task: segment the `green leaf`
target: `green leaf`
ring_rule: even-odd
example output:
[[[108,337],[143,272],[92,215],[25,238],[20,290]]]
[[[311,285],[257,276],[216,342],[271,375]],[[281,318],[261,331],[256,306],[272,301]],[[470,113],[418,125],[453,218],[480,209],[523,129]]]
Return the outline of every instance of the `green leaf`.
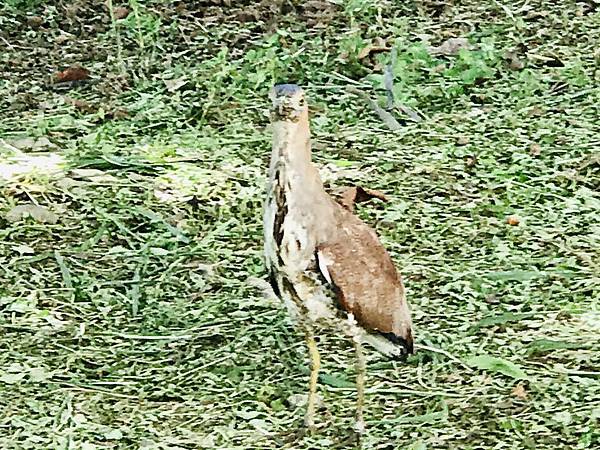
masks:
[[[409,450],[427,450],[427,448],[426,444],[421,441],[419,441],[412,444],[411,445],[408,449]]]
[[[422,415],[410,416],[402,416],[391,419],[381,421],[385,423],[406,424],[410,423],[417,424],[434,424],[447,421],[448,417],[448,407],[446,401],[441,401],[441,410],[427,413]]]
[[[525,281],[541,277],[545,275],[543,272],[535,271],[514,270],[510,271],[506,271],[490,272],[484,275],[484,277],[492,280],[503,281]]]
[[[518,366],[510,361],[495,357],[484,355],[476,356],[469,358],[466,362],[467,365],[488,371],[500,373],[515,379],[528,379],[527,374]]]
[[[567,411],[556,412],[552,417],[552,421],[553,420],[565,426],[569,425],[572,421],[572,415]]]
[[[21,372],[19,373],[6,373],[1,376],[0,377],[0,382],[2,382],[8,384],[16,384],[20,382],[25,376],[25,373]]]
[[[347,160],[341,159],[337,159],[339,160],[334,160],[332,161],[336,166],[341,167],[350,167],[354,165],[355,163],[355,162]]]
[[[356,385],[352,382],[351,382],[344,378],[331,375],[327,374],[320,374],[319,378],[321,382],[330,386],[340,388],[354,387]]]
[[[172,235],[176,237],[181,241],[185,243],[189,243],[189,239],[185,235],[180,229],[172,225],[165,220],[159,215],[145,208],[138,207],[133,210],[154,222],[162,224]]]
[[[442,422],[448,419],[448,410],[446,405],[444,403],[444,409],[441,411],[433,412],[421,415],[418,415],[413,417],[409,417],[399,423],[409,423],[430,424],[434,424]]]
[[[584,346],[580,344],[562,341],[557,341],[545,339],[540,339],[532,342],[528,345],[528,354],[538,354],[548,352],[553,350],[568,349],[578,349]]]
[[[248,420],[253,419],[259,416],[260,416],[261,413],[257,411],[253,410],[241,410],[237,412],[236,411],[236,415],[241,418],[245,420]]]
[[[118,429],[110,429],[112,430],[108,431],[104,434],[104,438],[108,440],[120,440],[124,437],[123,436],[122,432]]]
[[[165,249],[158,247],[150,247],[149,249],[150,253],[154,255],[155,256],[165,256],[169,255],[169,251]]]
[[[273,411],[275,412],[279,412],[285,410],[285,406],[283,402],[283,400],[278,398],[270,402],[270,406]]]
[[[58,250],[55,250],[54,253],[55,259],[60,269],[64,284],[67,289],[73,289],[73,285],[71,276],[68,268],[62,256]]]
[[[516,322],[528,318],[535,316],[535,313],[503,313],[505,314],[489,316],[485,317],[471,327],[473,329],[477,329],[490,326],[502,324],[510,322]]]
[[[42,382],[47,380],[52,377],[52,372],[48,372],[45,368],[41,367],[36,367],[38,368],[31,368],[29,372],[29,377],[32,382]]]

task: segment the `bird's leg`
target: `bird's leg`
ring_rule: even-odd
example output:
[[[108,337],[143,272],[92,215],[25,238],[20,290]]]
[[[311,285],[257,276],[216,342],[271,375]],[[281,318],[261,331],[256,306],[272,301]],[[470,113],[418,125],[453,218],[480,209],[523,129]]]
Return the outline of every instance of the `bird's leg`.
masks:
[[[364,434],[365,430],[365,424],[363,416],[364,401],[365,395],[365,385],[366,363],[364,355],[362,350],[362,346],[359,338],[356,335],[353,340],[355,348],[356,360],[356,373],[357,371],[356,379],[357,399],[355,421],[355,431],[360,435]]]
[[[309,327],[306,331],[306,339],[308,347],[310,360],[310,376],[309,389],[306,414],[304,424],[311,431],[313,431],[315,427],[314,422],[314,418],[317,400],[317,388],[318,376],[320,368],[320,357],[316,343],[313,329]]]
[[[364,434],[366,427],[363,415],[365,392],[365,385],[366,363],[362,348],[362,334],[352,313],[348,313],[348,318],[342,329],[352,340],[355,348],[356,378],[357,399],[354,429],[358,439]]]

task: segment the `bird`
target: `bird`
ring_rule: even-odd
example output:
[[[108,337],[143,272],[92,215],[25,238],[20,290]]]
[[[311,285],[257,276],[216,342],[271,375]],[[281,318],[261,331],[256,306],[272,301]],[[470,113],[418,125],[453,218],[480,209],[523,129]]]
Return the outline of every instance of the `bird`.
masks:
[[[320,333],[339,333],[353,341],[356,359],[356,384],[357,396],[354,429],[361,436],[366,430],[363,411],[366,365],[362,344],[366,342],[384,354],[401,359],[413,352],[413,334],[410,308],[407,302],[403,282],[390,256],[381,243],[375,231],[353,214],[352,209],[339,204],[326,192],[317,167],[312,163],[308,103],[303,89],[295,84],[277,84],[270,91],[271,109],[272,147],[268,172],[267,190],[263,213],[264,257],[270,283],[274,292],[284,303],[292,320],[304,333],[310,362],[310,374],[308,396],[304,422],[305,429],[314,432],[318,377],[321,363],[316,338]]]

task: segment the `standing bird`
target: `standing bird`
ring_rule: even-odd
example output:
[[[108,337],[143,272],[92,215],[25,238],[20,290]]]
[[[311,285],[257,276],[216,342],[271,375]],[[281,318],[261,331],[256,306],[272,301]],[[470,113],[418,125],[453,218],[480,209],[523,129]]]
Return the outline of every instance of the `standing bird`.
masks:
[[[383,353],[401,358],[413,350],[411,317],[402,282],[389,255],[379,241],[375,231],[346,209],[341,206],[326,193],[318,171],[311,161],[311,149],[307,102],[303,90],[295,84],[280,84],[271,89],[273,141],[264,214],[264,236],[265,258],[271,284],[276,295],[284,301],[294,322],[304,331],[309,352],[311,371],[305,425],[310,431],[314,430],[314,416],[316,404],[316,393],[320,358],[315,339],[315,333],[327,329],[333,329],[352,338],[356,350],[357,386],[357,401],[355,431],[363,434],[365,427],[363,417],[365,362],[360,343],[367,342]]]

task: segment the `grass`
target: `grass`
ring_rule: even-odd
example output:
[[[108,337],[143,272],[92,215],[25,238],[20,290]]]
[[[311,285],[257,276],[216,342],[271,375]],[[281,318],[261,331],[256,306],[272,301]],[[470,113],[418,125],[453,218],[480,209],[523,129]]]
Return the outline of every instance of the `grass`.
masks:
[[[2,7],[0,40],[7,49],[0,54],[0,166],[3,176],[0,204],[0,445],[7,449],[191,449],[344,448],[354,404],[352,352],[346,341],[323,336],[321,431],[294,443],[288,443],[303,417],[297,395],[306,392],[307,364],[302,337],[291,327],[280,304],[264,292],[260,216],[269,146],[266,92],[275,81],[296,80],[307,89],[311,101],[315,159],[329,185],[359,184],[383,191],[392,201],[359,208],[359,214],[375,226],[405,277],[419,344],[438,351],[422,350],[402,365],[369,351],[366,449],[520,449],[593,448],[599,444],[600,393],[598,348],[600,325],[598,125],[600,16],[594,2],[494,2],[484,7],[474,0],[451,6],[426,1],[399,7],[383,1],[318,2],[274,12],[266,4],[188,8],[157,0],[130,2],[131,15],[112,24],[107,11],[94,2],[78,2],[68,11],[61,3],[12,1]],[[394,47],[395,98],[424,118],[419,123],[394,110],[402,130],[393,133],[348,86],[356,87],[384,105],[383,70],[391,62]],[[48,75],[77,62],[91,71],[91,81],[66,88],[49,84]],[[467,37],[472,46],[451,56],[432,56],[428,45],[439,45],[449,37]],[[357,57],[376,38],[385,38],[390,50]],[[524,64],[510,69],[510,51]],[[20,204],[35,218],[13,214]],[[115,29],[121,43],[121,56],[117,58]]]

